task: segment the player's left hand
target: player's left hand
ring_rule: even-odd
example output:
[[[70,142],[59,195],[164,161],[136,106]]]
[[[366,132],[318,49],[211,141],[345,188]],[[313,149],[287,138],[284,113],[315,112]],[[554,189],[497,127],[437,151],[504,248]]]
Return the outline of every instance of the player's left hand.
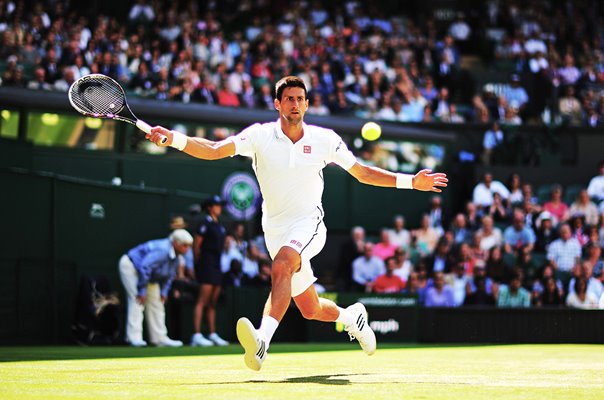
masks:
[[[416,174],[413,178],[413,188],[417,190],[424,191],[443,192],[439,187],[447,187],[448,178],[445,173],[430,173],[433,172],[429,169],[423,169],[416,173]]]

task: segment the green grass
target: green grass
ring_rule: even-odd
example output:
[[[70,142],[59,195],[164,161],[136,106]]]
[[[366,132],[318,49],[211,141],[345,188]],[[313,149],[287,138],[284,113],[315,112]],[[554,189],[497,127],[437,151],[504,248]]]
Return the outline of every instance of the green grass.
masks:
[[[0,347],[0,399],[237,399],[344,399],[348,400],[407,399],[602,399],[604,395],[604,345],[520,345],[464,346],[381,345],[374,356],[366,357],[355,344],[310,344],[294,345],[274,344],[260,373],[247,370],[243,363],[242,351],[238,346],[204,349],[186,347],[182,349],[110,347]]]

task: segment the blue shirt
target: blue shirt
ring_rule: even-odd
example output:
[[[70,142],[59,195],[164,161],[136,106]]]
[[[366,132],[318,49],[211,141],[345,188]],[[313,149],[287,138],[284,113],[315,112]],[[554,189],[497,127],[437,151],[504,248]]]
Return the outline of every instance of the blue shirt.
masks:
[[[505,229],[504,234],[504,242],[515,248],[523,247],[529,244],[534,244],[536,239],[535,233],[530,227],[524,226],[521,231],[517,231],[514,226],[510,226]]]
[[[138,274],[138,281],[137,283],[138,295],[145,297],[148,283],[159,283],[161,296],[167,297],[171,284],[177,273],[180,262],[179,258],[175,252],[170,239],[166,238],[146,242],[135,247],[128,251],[127,254],[134,266]]]

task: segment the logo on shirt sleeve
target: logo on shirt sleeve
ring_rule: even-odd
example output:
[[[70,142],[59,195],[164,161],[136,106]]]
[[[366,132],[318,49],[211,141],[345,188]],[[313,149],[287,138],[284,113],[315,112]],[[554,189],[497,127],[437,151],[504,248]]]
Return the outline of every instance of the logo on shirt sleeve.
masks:
[[[310,154],[311,152],[311,146],[307,145],[306,144],[303,148],[303,152],[306,154]]]

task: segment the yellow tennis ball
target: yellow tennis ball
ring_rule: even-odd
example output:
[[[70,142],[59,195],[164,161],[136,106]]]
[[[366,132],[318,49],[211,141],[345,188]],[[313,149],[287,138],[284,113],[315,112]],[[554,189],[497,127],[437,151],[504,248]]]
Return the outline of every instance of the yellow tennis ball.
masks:
[[[374,122],[368,122],[363,125],[363,126],[361,130],[362,137],[366,140],[371,141],[377,140],[381,135],[381,126]]]

